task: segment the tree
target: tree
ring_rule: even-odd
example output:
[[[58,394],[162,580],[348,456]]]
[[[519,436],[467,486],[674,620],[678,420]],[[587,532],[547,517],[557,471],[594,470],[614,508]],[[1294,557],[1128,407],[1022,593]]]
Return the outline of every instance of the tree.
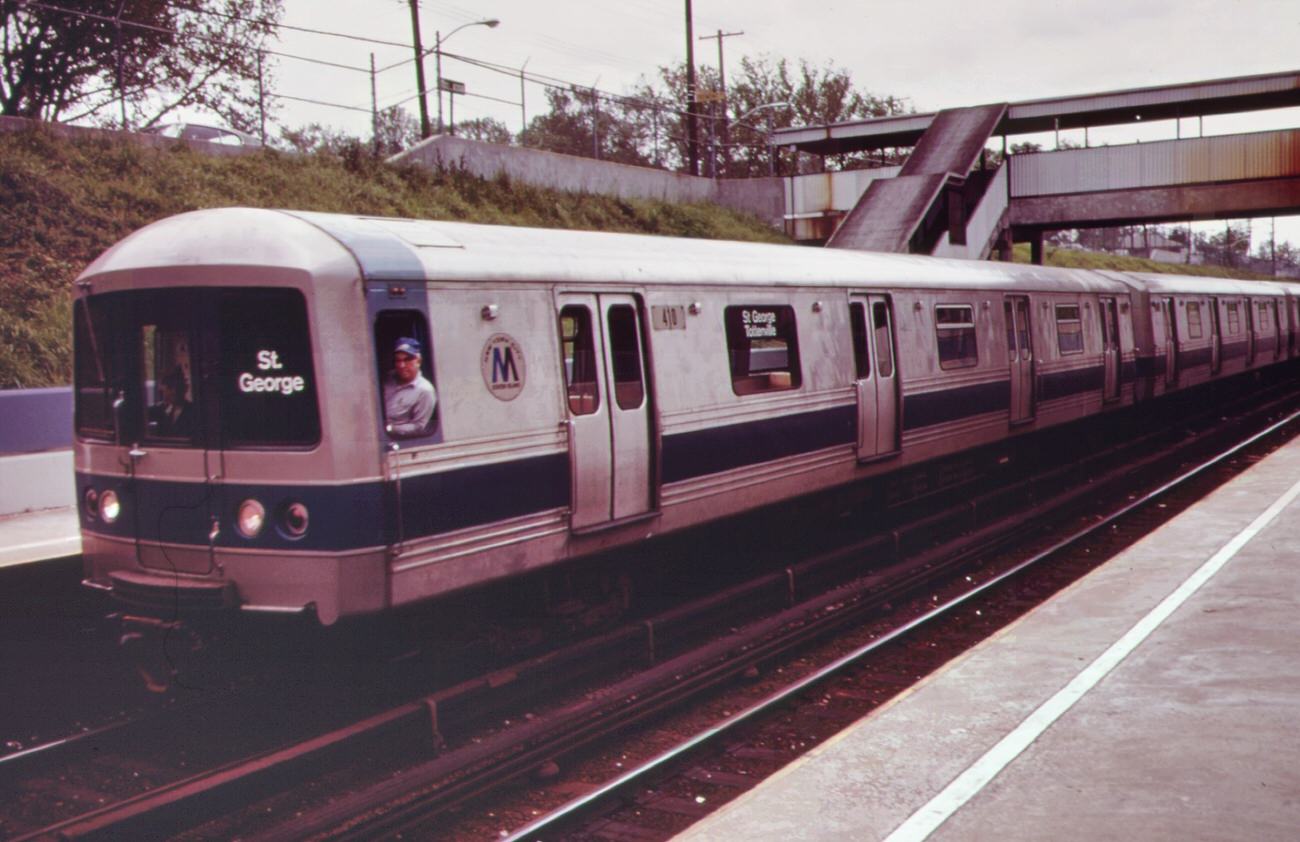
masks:
[[[830,64],[819,68],[802,59],[794,70],[787,60],[764,56],[742,59],[740,74],[728,77],[725,110],[710,104],[697,105],[701,158],[707,160],[711,152],[716,152],[719,175],[730,177],[750,177],[768,174],[770,166],[769,130],[797,125],[824,124],[907,112],[906,102],[894,96],[878,96],[855,88],[848,71]],[[687,160],[685,66],[680,65],[659,71],[666,90],[662,94],[645,85],[637,92],[643,101],[656,97],[677,104],[676,110],[668,113],[666,134],[674,145],[678,163]],[[854,169],[875,163],[866,152],[838,155],[826,161],[830,169]],[[697,72],[697,87],[702,90],[720,90],[717,69],[702,65]],[[783,171],[789,171],[791,162],[787,161]],[[779,107],[776,103],[789,103],[790,107]]]
[[[418,143],[420,139],[420,122],[400,106],[393,106],[379,112],[374,140],[375,152],[382,157],[394,155]]]
[[[511,144],[513,136],[508,127],[500,121],[490,117],[481,117],[459,122],[455,126],[455,135],[468,139],[499,144]]]
[[[0,114],[50,120],[90,119],[105,125],[148,127],[179,107],[210,109],[236,128],[251,130],[259,123],[260,88],[267,88],[269,76],[259,57],[282,14],[282,0],[81,0],[76,4],[36,5],[23,0],[0,0],[0,37],[3,41],[3,65],[0,69]]]
[[[643,150],[642,123],[628,118],[632,113],[621,100],[610,100],[593,90],[574,86],[566,89],[548,88],[546,92],[551,111],[532,119],[519,138],[523,145],[562,153],[643,166],[651,164]]]

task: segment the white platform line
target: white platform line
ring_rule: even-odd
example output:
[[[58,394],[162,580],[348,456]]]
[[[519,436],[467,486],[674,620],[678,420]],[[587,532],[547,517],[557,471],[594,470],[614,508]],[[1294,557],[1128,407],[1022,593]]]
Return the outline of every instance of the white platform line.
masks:
[[[886,838],[886,842],[919,842],[926,839],[958,810],[979,792],[1049,727],[1117,666],[1216,573],[1300,495],[1300,481],[1296,482],[1265,511],[1226,544],[1177,588],[1061,690],[1048,700],[930,801],[914,813]]]

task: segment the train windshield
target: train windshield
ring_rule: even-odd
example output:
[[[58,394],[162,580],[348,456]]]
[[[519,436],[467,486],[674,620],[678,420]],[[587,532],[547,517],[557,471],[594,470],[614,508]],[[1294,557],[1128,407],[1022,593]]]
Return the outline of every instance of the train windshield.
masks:
[[[77,433],[83,438],[147,443],[175,447],[242,448],[310,446],[320,440],[320,428],[305,302],[300,292],[286,289],[193,289],[113,293],[77,301],[74,317]]]

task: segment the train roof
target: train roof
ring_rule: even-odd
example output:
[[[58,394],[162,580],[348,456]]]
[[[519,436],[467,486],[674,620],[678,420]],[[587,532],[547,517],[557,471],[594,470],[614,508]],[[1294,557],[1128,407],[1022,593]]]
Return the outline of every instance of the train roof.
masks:
[[[190,212],[155,222],[124,239],[91,264],[80,277],[173,266],[231,266],[282,267],[303,270],[315,278],[338,278],[341,261],[353,262],[366,280],[458,283],[536,281],[576,284],[727,286],[734,285],[1005,289],[1009,284],[1026,290],[1123,293],[1144,286],[1154,291],[1260,294],[1251,282],[1146,274],[1129,274],[984,261],[940,259],[920,256],[687,238],[241,208],[224,208]]]
[[[1257,281],[1212,277],[1157,273],[1127,273],[1127,277],[1137,280],[1147,290],[1153,294],[1195,294],[1232,295],[1274,295],[1281,296],[1288,290],[1286,285],[1271,281]]]

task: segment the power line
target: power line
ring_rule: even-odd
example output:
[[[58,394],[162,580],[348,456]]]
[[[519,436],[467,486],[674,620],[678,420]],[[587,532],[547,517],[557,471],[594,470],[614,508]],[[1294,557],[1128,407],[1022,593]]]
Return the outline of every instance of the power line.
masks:
[[[27,0],[25,6],[123,26],[130,28],[156,32],[177,37],[181,36],[181,32],[164,27],[72,9],[34,0]],[[264,47],[257,47],[259,51],[265,54],[320,65],[369,74],[369,68],[365,68],[272,50]],[[190,34],[194,39],[223,46],[239,48],[245,46],[225,39],[195,34]],[[262,23],[270,28],[277,25]],[[258,23],[254,19],[243,19]]]

